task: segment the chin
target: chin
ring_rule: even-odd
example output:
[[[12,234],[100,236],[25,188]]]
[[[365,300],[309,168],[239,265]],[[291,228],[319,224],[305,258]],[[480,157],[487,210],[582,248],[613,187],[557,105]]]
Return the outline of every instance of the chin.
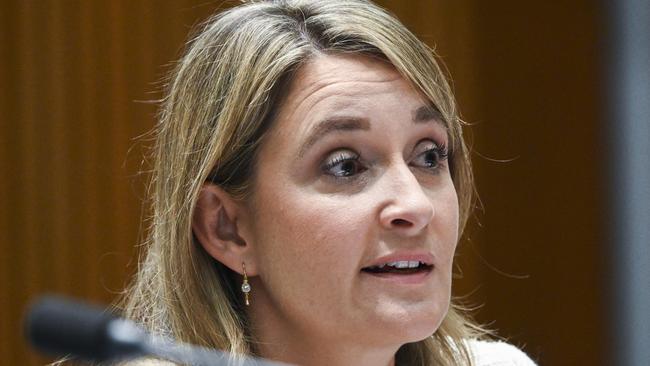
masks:
[[[445,314],[442,315],[433,319],[427,319],[415,324],[412,324],[404,329],[402,343],[410,343],[420,341],[429,337],[435,333],[438,329],[442,322],[444,318]]]
[[[432,335],[438,330],[448,311],[449,303],[444,304],[436,304],[432,306],[424,306],[412,307],[403,309],[404,311],[396,314],[392,314],[389,319],[384,319],[385,328],[381,333],[385,335],[390,333],[391,337],[384,337],[383,339],[390,342],[400,345],[420,341]]]

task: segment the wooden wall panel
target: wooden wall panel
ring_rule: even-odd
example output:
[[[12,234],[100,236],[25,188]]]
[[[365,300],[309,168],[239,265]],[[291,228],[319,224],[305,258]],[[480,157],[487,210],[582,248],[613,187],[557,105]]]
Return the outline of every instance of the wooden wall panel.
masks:
[[[606,364],[607,356],[603,279],[605,275],[600,214],[603,207],[598,144],[601,119],[599,96],[597,10],[592,2],[539,3],[506,1],[385,1],[380,1],[437,50],[451,72],[463,117],[475,125],[467,131],[475,148],[474,159],[484,211],[477,210],[477,220],[470,228],[470,240],[463,243],[458,260],[464,277],[455,284],[456,295],[469,295],[472,303],[485,305],[476,313],[480,321],[488,322],[545,364]],[[27,303],[39,294],[50,291],[108,304],[121,289],[135,268],[136,245],[142,234],[141,216],[147,167],[141,162],[146,142],[134,140],[154,126],[155,104],[141,102],[159,98],[160,80],[182,49],[191,26],[214,12],[223,2],[181,1],[91,1],[25,0],[0,3],[0,205],[0,314],[0,353],[7,364],[42,365],[45,360],[29,351],[21,337],[21,315]]]
[[[481,242],[485,259],[505,272],[525,275],[527,279],[515,280],[487,270],[484,277],[485,313],[497,320],[497,325],[516,340],[528,345],[527,349],[545,363],[555,365],[608,364],[608,333],[606,280],[608,271],[605,258],[607,229],[602,214],[606,208],[603,200],[606,156],[603,127],[606,123],[599,90],[604,83],[604,77],[599,74],[600,47],[599,40],[604,30],[593,2],[577,1],[559,3],[502,1],[494,4],[477,3],[477,51],[482,57],[477,69],[481,86],[478,110],[481,121],[474,129],[477,136],[477,150],[492,158],[513,160],[504,164],[484,160],[478,165],[479,188],[485,204]]]
[[[42,293],[60,293],[100,303],[109,303],[123,287],[135,268],[136,247],[141,231],[141,216],[146,174],[140,174],[143,146],[136,138],[151,129],[154,123],[155,106],[147,101],[159,98],[159,80],[180,51],[191,25],[214,11],[215,4],[200,5],[188,2],[120,1],[51,1],[4,1],[0,6],[2,44],[0,44],[1,124],[2,209],[0,213],[0,239],[1,309],[0,336],[3,340],[0,353],[7,364],[43,364],[46,360],[29,351],[22,338],[22,313],[31,299]]]

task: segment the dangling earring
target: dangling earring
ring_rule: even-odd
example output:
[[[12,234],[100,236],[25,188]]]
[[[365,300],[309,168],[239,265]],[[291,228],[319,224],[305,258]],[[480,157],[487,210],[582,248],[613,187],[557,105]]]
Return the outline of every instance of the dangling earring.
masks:
[[[248,282],[248,279],[245,267],[245,263],[243,262],[242,261],[243,275],[244,277],[241,289],[244,294],[245,298],[245,305],[248,306],[250,305],[249,300],[249,294],[251,290],[251,286]]]

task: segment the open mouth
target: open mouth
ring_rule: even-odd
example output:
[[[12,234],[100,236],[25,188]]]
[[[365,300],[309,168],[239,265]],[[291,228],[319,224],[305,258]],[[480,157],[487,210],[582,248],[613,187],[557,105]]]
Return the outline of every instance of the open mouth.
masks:
[[[433,268],[433,266],[419,261],[399,261],[382,264],[375,266],[371,266],[363,268],[362,271],[367,273],[380,275],[381,274],[394,274],[405,275],[421,273],[426,272],[430,272]]]

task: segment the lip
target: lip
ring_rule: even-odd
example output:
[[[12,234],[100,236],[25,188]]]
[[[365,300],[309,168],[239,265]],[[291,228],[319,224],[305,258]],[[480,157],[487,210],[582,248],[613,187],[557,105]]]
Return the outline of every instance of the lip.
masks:
[[[401,261],[419,261],[432,267],[428,270],[415,272],[410,274],[384,273],[373,273],[360,270],[361,274],[370,278],[382,281],[384,283],[392,283],[400,285],[414,285],[424,283],[431,275],[435,268],[433,254],[426,252],[398,252],[379,257],[375,259],[369,264],[363,268],[374,266],[376,266],[387,263]]]

